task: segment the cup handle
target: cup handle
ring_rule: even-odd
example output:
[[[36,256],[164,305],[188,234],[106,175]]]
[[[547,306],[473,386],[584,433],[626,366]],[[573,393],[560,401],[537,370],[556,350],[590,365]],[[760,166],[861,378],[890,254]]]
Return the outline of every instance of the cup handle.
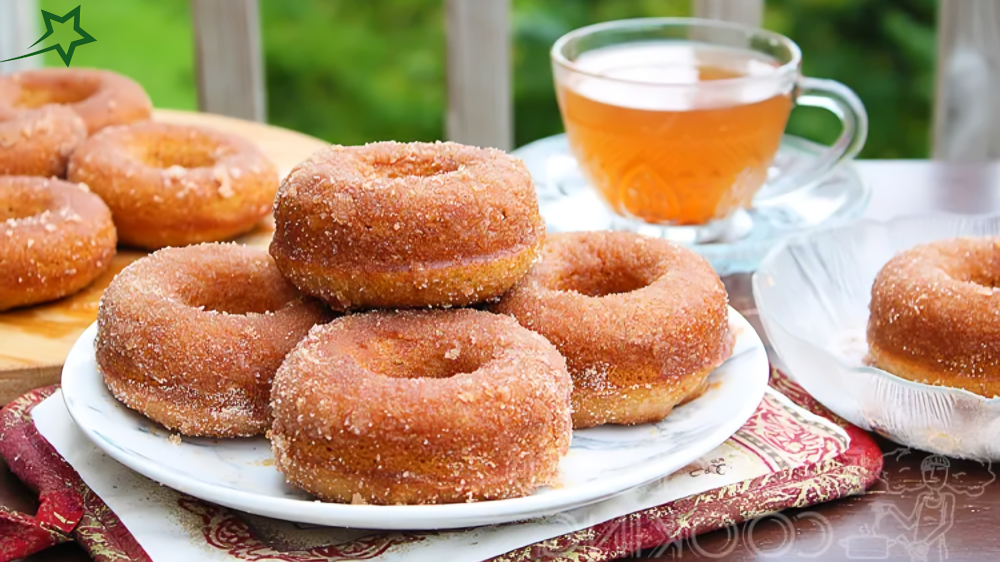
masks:
[[[865,144],[868,128],[868,117],[863,104],[858,96],[844,84],[828,79],[801,77],[796,83],[795,102],[797,106],[817,107],[825,109],[835,114],[841,121],[842,131],[838,139],[816,158],[784,171],[754,197],[754,206],[771,204],[781,197],[799,189],[813,184],[831,171],[836,166],[855,157]]]

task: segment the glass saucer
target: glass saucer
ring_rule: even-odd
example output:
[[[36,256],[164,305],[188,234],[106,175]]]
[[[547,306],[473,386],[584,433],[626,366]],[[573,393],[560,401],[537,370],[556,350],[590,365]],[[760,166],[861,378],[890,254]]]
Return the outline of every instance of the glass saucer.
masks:
[[[779,241],[789,236],[818,228],[848,223],[860,216],[869,202],[870,190],[852,165],[838,167],[828,176],[808,187],[777,199],[767,205],[737,212],[725,225],[725,230],[714,242],[686,244],[707,259],[719,275],[754,271],[768,251]],[[534,180],[538,194],[540,211],[550,232],[593,230],[629,230],[653,236],[663,236],[661,227],[625,220],[610,210],[584,178],[569,148],[565,135],[560,134],[533,142],[513,151],[513,155],[524,160]],[[769,174],[773,178],[783,171],[808,166],[826,147],[798,137],[785,135]]]

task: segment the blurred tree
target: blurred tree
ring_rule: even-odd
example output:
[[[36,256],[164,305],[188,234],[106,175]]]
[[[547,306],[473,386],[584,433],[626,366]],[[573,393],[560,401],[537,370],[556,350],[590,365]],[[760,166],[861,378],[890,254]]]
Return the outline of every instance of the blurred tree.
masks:
[[[789,36],[799,44],[803,52],[803,71],[806,75],[835,79],[851,87],[865,103],[871,121],[868,141],[860,157],[875,158],[926,158],[929,152],[929,135],[934,87],[936,55],[936,0],[766,0],[765,27]],[[789,132],[829,143],[838,133],[836,119],[823,110],[803,109],[794,113]]]
[[[359,2],[352,0],[262,0],[261,4],[266,63],[270,121],[341,144],[355,144],[386,139],[405,141],[438,139],[442,137],[445,104],[443,0],[381,0],[377,2]]]
[[[97,40],[76,50],[72,62],[73,68],[96,67],[110,69],[129,76],[144,86],[156,106],[183,109],[196,109],[197,103],[193,69],[194,62],[192,33],[189,4],[185,1],[139,0],[117,0],[113,2],[89,2],[77,0],[40,0],[40,8],[61,16],[77,6],[81,6],[81,26]],[[46,66],[65,67],[57,52],[51,51],[44,55]],[[44,31],[39,17],[39,35]]]

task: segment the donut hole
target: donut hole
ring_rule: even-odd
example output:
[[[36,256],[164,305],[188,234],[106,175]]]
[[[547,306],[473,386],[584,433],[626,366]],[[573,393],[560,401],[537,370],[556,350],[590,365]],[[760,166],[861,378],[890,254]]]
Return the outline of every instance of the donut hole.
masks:
[[[430,341],[426,340],[414,340],[406,338],[377,337],[360,343],[355,359],[364,369],[393,378],[431,378],[442,379],[475,372],[491,359],[491,353],[483,353],[484,348],[480,346],[473,347],[471,342],[445,338]]]
[[[253,288],[234,287],[223,294],[215,294],[203,300],[203,304],[197,306],[203,306],[205,310],[219,312],[233,315],[262,314],[278,311],[294,299],[286,298],[275,295],[264,295],[255,293]]]
[[[55,84],[22,84],[21,94],[15,105],[22,108],[36,108],[51,104],[70,104],[80,102],[94,95],[98,89],[98,81],[88,80],[75,80],[73,81],[65,81]]]
[[[217,162],[218,144],[204,138],[177,138],[170,136],[162,136],[154,141],[146,143],[139,143],[137,147],[139,159],[148,166],[165,169],[175,166],[190,168],[213,167]]]
[[[986,289],[992,290],[1000,288],[1000,252],[995,252],[991,246],[982,248],[974,248],[969,254],[957,256],[939,256],[941,273],[957,281],[971,284]]]
[[[1000,279],[992,275],[988,272],[976,272],[971,275],[968,281],[974,284],[985,288],[992,289],[1000,288]]]
[[[371,175],[381,178],[391,179],[411,177],[430,177],[456,171],[459,167],[458,163],[450,159],[419,159],[415,160],[374,160],[370,166]]]
[[[576,269],[560,277],[552,288],[555,290],[576,292],[586,296],[598,298],[616,294],[624,294],[647,287],[651,282],[643,272],[625,268],[594,267],[590,268]]]
[[[567,238],[557,238],[548,247],[547,253],[543,254],[543,272],[541,276],[542,283],[548,290],[577,293],[589,297],[596,298],[629,293],[646,288],[668,273],[673,266],[660,251],[647,251],[643,239],[624,233],[618,233],[605,239],[600,236],[580,235],[578,243],[566,243]]]
[[[301,296],[297,290],[275,272],[260,274],[254,272],[222,271],[213,276],[218,281],[213,283],[194,282],[180,290],[182,299],[187,305],[205,310],[233,315],[262,314],[278,311]]]
[[[27,218],[43,213],[51,205],[51,198],[48,193],[27,189],[0,189],[0,222]]]
[[[981,292],[984,289],[991,291],[995,291],[1000,288],[1000,279],[991,272],[977,272],[965,281],[978,287]]]

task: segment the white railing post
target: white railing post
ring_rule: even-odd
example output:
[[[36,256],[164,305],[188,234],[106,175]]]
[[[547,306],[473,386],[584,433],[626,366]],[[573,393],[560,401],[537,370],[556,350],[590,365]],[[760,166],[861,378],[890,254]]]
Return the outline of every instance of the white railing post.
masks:
[[[494,147],[506,150],[512,148],[512,76],[509,20],[510,0],[446,0],[447,80],[448,103],[446,129],[448,139],[465,144]]]
[[[1000,157],[1000,47],[1000,7],[995,0],[941,0],[939,6],[937,83],[935,97],[932,154],[935,159],[954,161],[984,161]]]
[[[0,4],[0,61],[23,55],[29,52],[29,46],[42,36],[38,24],[41,20],[37,0],[2,0]],[[6,74],[42,66],[42,56],[35,56],[0,64],[0,74]]]
[[[266,116],[266,102],[259,16],[257,0],[191,0],[191,10],[196,52],[196,65],[199,107],[202,111],[257,121],[264,121]]]
[[[729,21],[755,26],[760,26],[763,19],[763,12],[764,0],[694,0],[694,13],[696,17]]]

